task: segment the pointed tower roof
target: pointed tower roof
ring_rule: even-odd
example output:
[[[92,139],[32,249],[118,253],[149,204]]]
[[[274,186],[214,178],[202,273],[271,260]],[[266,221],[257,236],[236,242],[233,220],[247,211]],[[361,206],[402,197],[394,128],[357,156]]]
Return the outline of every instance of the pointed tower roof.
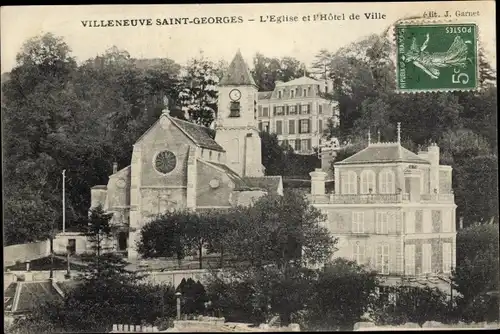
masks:
[[[242,55],[239,49],[229,66],[228,69],[219,83],[220,86],[226,86],[239,85],[237,86],[250,85],[257,86],[251,74],[249,69],[242,56]]]

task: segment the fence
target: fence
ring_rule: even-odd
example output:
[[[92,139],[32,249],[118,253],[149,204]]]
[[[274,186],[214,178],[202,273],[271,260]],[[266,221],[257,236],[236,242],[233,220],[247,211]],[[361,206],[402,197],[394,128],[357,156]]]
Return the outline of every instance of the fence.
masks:
[[[155,284],[169,284],[176,287],[181,283],[182,279],[187,279],[191,278],[195,281],[200,281],[201,284],[205,283],[207,275],[211,273],[206,269],[195,269],[193,270],[180,270],[166,271],[162,272],[156,271],[149,272],[146,279]]]
[[[11,282],[15,281],[17,279],[14,277],[23,277],[26,271],[10,271],[8,272],[4,272],[4,282],[8,281]],[[50,271],[44,271],[31,271],[32,275],[33,275],[32,280],[35,281],[46,280],[50,278]],[[53,278],[57,281],[64,281],[69,280],[64,275],[68,272],[65,270],[53,270]],[[76,273],[72,271],[71,274],[73,277],[76,276]]]
[[[50,241],[48,240],[39,242],[13,245],[4,247],[4,267],[13,265],[17,262],[23,262],[30,261],[50,255]]]
[[[112,333],[135,333],[140,332],[138,333],[147,332],[159,332],[159,331],[158,327],[154,326],[133,325],[117,324],[113,325]]]

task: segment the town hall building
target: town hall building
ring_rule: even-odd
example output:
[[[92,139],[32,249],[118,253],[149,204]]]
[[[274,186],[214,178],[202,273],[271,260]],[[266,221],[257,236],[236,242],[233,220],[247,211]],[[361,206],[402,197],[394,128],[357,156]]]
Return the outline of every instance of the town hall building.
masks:
[[[418,282],[423,279],[447,287],[450,274],[456,263],[456,230],[455,223],[456,207],[452,186],[452,166],[440,165],[440,149],[435,143],[415,154],[402,146],[400,140],[400,123],[396,142],[371,142],[370,136],[366,148],[343,160],[334,163],[334,178],[335,190],[328,194],[324,191],[327,173],[321,169],[311,172],[311,190],[310,199],[314,206],[321,210],[327,218],[325,225],[338,240],[337,251],[333,256],[346,258],[375,270],[390,284],[398,283],[403,279]]]
[[[113,213],[112,224],[117,227],[114,249],[127,252],[129,261],[137,259],[136,243],[139,239],[141,227],[157,215],[169,210],[182,209],[198,211],[206,209],[224,209],[239,205],[249,205],[256,199],[268,193],[283,194],[282,176],[264,176],[264,168],[261,162],[261,143],[257,122],[257,108],[258,88],[239,50],[218,85],[218,113],[216,117],[216,136],[212,138],[207,128],[193,123],[170,116],[168,110],[164,111],[157,121],[135,142],[130,165],[118,170],[115,166],[107,184],[95,186],[91,189],[91,208],[101,205],[106,212]]]

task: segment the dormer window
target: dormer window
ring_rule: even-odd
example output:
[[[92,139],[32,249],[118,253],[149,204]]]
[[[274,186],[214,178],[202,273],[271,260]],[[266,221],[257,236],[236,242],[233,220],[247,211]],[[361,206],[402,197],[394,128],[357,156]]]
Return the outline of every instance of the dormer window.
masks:
[[[307,89],[304,88],[303,91],[303,97],[307,97]]]
[[[238,101],[232,101],[230,104],[230,113],[229,117],[240,117],[240,102]]]
[[[282,91],[278,91],[278,98],[281,99],[282,97]]]
[[[290,98],[294,98],[295,92],[296,91],[292,90],[290,92]]]

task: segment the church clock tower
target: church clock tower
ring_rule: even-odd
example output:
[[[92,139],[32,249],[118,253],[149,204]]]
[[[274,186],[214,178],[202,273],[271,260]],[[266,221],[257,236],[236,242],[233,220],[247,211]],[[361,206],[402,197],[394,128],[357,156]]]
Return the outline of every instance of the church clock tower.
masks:
[[[239,50],[238,50],[227,71],[220,82],[218,88],[218,113],[216,121],[216,135],[215,139],[226,151],[226,164],[237,173],[242,176],[254,177],[263,176],[263,167],[261,161],[261,142],[257,126],[256,110],[257,106],[258,88]]]

